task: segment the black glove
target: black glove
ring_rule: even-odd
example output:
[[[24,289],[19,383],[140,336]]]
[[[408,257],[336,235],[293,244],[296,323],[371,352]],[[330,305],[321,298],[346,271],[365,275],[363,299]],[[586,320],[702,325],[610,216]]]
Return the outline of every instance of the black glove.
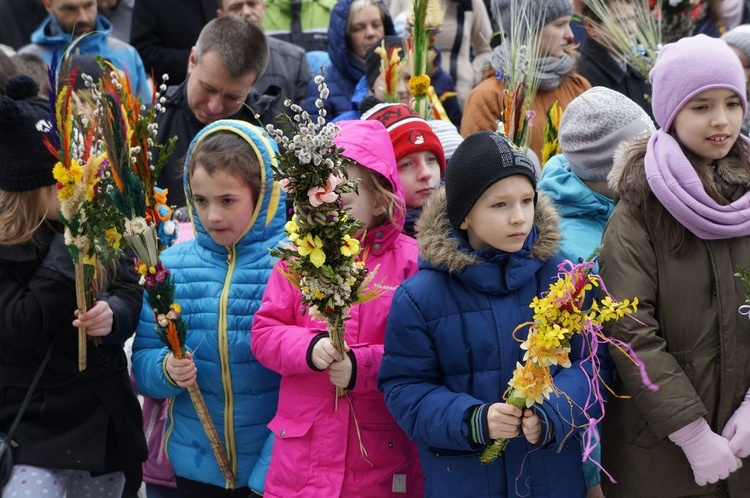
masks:
[[[75,272],[72,257],[69,250],[64,241],[63,234],[56,233],[53,237],[49,247],[48,253],[42,262],[41,267],[52,271],[74,281],[75,277]]]

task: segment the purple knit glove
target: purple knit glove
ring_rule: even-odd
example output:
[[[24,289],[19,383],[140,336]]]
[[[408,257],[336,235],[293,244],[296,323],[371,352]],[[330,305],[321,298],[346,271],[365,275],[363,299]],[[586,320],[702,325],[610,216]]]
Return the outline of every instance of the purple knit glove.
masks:
[[[713,432],[705,420],[701,418],[672,433],[668,436],[671,441],[680,446],[688,460],[692,469],[696,483],[701,486],[727,478],[729,474],[741,467],[742,463],[740,459],[736,457],[730,448],[728,440]]]
[[[722,436],[729,441],[729,447],[734,454],[740,458],[744,458],[750,455],[750,389],[746,394],[743,402],[730,418],[722,432]]]

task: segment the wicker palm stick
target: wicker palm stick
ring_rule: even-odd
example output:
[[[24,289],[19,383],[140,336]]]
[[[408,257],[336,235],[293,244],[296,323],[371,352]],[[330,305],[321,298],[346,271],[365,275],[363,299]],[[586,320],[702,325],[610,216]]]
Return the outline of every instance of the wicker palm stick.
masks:
[[[201,392],[196,382],[188,387],[188,392],[194,407],[205,432],[211,444],[212,449],[222,474],[227,482],[227,489],[233,489],[236,483],[236,478],[234,474],[225,449],[219,437],[211,418]]]
[[[329,336],[334,347],[341,355],[343,359],[346,355],[345,346],[345,329],[343,326],[343,319],[339,316],[338,316],[331,322],[329,322]],[[336,411],[338,407],[338,398],[344,396],[345,392],[345,389],[340,387],[336,387],[335,407]]]
[[[88,310],[88,305],[86,293],[85,272],[83,263],[74,263],[77,308],[82,313]],[[85,371],[87,364],[87,336],[85,326],[78,326],[78,371]]]
[[[236,483],[236,479],[226,451],[213,423],[201,392],[196,382],[189,386],[187,389],[194,407],[204,430],[209,440],[216,459],[222,473],[227,482],[227,488],[232,489]],[[181,359],[185,357],[184,351],[180,349],[173,349],[173,353],[177,359]],[[176,335],[174,322],[170,322],[168,326],[168,334]]]

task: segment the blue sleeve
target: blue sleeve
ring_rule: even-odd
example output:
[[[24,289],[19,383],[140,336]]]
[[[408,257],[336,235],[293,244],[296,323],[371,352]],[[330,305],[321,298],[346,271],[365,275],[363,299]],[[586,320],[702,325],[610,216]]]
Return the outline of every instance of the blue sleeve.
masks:
[[[147,301],[145,294],[140,319],[133,344],[132,365],[132,370],[138,392],[146,396],[159,399],[163,399],[175,397],[186,390],[169,381],[164,366],[164,362],[169,350],[159,338],[153,312]]]
[[[433,337],[417,305],[403,287],[399,287],[394,296],[387,326],[384,347],[385,351],[379,374],[378,387],[384,392],[387,406],[398,423],[411,439],[423,446],[467,451],[476,450],[477,446],[470,442],[466,419],[469,409],[485,402],[465,393],[453,392],[443,384],[444,373],[436,349]]]
[[[265,480],[270,464],[275,434],[271,432],[265,442],[258,460],[252,470],[249,478],[248,485],[253,492],[263,495],[264,491]]]

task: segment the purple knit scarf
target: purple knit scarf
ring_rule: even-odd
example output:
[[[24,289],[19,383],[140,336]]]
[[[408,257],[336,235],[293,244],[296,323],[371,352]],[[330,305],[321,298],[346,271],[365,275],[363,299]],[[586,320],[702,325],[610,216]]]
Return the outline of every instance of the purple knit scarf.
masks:
[[[728,205],[720,205],[707,194],[697,173],[674,138],[660,129],[650,137],[645,157],[645,171],[649,185],[656,197],[676,220],[699,238],[709,240],[731,238],[750,235],[750,191],[746,192],[742,197]],[[742,140],[747,150],[750,150],[750,140],[742,136],[737,140]]]

